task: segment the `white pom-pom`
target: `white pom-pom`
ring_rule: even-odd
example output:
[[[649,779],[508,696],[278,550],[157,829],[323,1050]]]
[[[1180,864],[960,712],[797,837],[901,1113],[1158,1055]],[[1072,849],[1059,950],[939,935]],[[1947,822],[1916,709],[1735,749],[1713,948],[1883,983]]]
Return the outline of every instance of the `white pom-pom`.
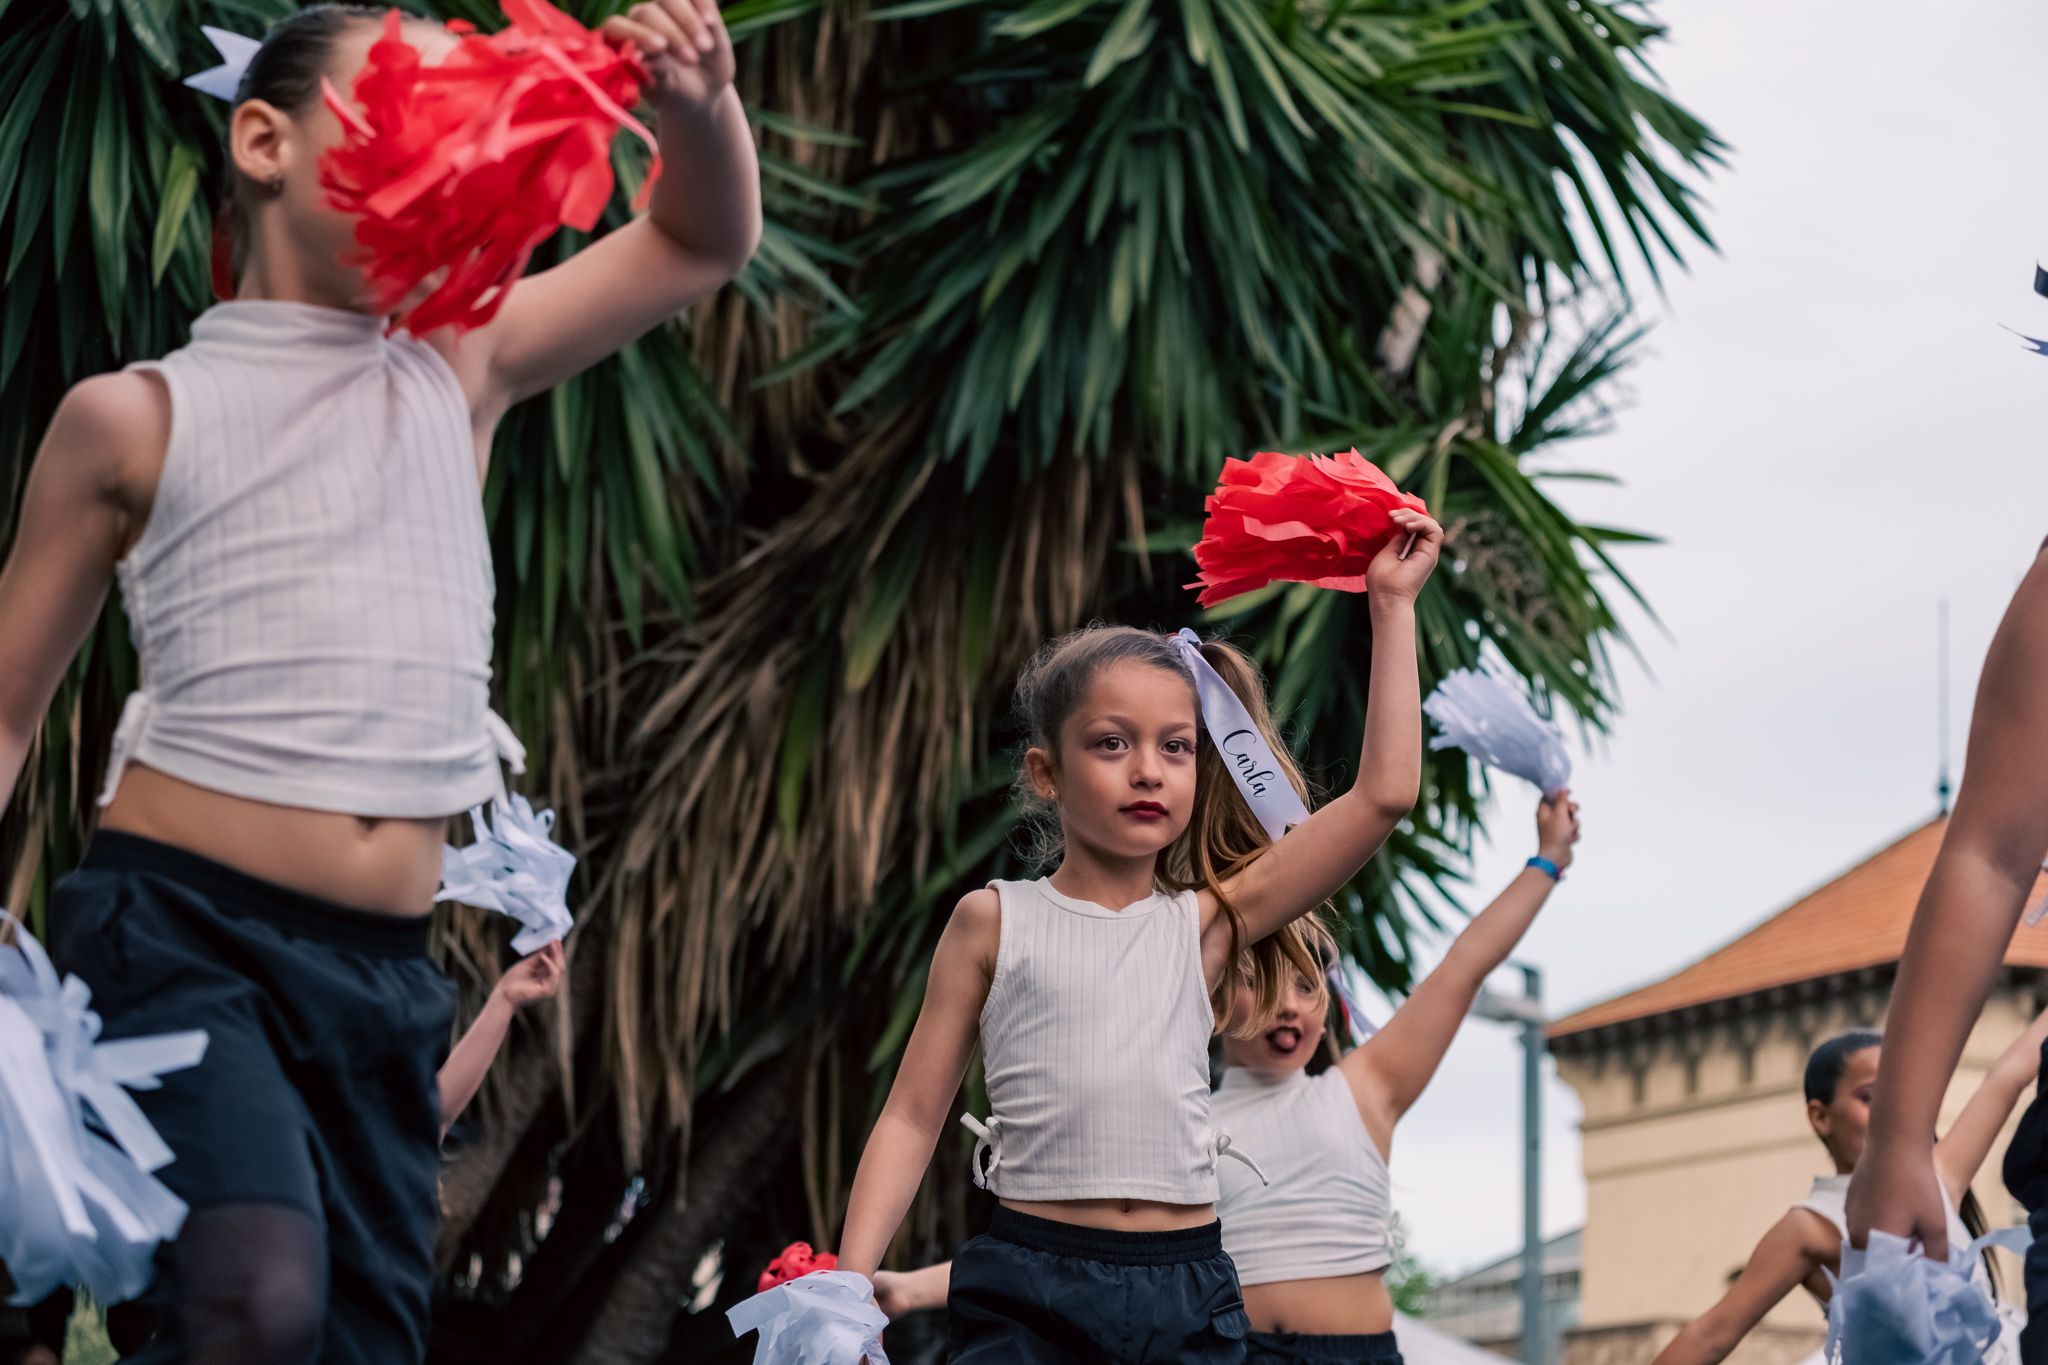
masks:
[[[879,1337],[888,1320],[875,1303],[872,1284],[866,1277],[851,1271],[813,1271],[746,1299],[728,1311],[728,1320],[736,1336],[759,1330],[754,1365],[861,1365],[889,1365]]]
[[[1478,670],[1458,670],[1446,676],[1422,707],[1441,732],[1430,741],[1432,750],[1458,747],[1486,765],[1530,781],[1548,798],[1570,785],[1571,762],[1557,729],[1535,712],[1521,688],[1490,667]]]
[[[444,847],[444,876],[436,901],[451,900],[504,914],[523,925],[511,944],[523,956],[566,936],[573,923],[565,895],[577,859],[551,840],[553,812],[535,813],[525,798],[515,795],[493,803],[491,820],[487,822],[482,807],[471,811],[476,840],[464,848]]]
[[[157,1088],[160,1074],[197,1064],[205,1052],[206,1034],[197,1030],[99,1043],[101,1020],[89,1007],[90,989],[76,976],[60,979],[39,944],[14,918],[0,911],[0,921],[16,924],[13,949],[0,948],[0,1210],[0,1256],[16,1285],[15,1303],[33,1303],[63,1284],[81,1284],[104,1303],[137,1297],[151,1280],[156,1247],[180,1230],[187,1207],[151,1174],[175,1158],[126,1091]]]
[[[1835,1282],[1828,1313],[1827,1358],[1857,1365],[1979,1365],[2004,1328],[1989,1290],[1972,1277],[1976,1258],[1988,1245],[2023,1251],[2030,1239],[2025,1226],[1993,1232],[1966,1247],[1951,1245],[1948,1263],[1929,1261],[1918,1245],[1882,1231],[1872,1230],[1866,1251],[1844,1245],[1841,1276]]]

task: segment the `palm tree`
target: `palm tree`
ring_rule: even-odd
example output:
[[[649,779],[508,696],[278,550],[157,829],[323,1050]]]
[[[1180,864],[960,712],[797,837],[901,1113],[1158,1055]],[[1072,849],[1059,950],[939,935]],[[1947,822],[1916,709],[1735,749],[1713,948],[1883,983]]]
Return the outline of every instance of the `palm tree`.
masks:
[[[1616,595],[1632,592],[1609,552],[1641,537],[1576,521],[1551,498],[1560,444],[1603,426],[1637,335],[1624,307],[1576,321],[1566,304],[1639,259],[1653,272],[1707,235],[1685,178],[1719,159],[1714,135],[1661,91],[1643,60],[1662,33],[1637,7],[1578,0],[910,0],[881,9],[808,0],[741,0],[729,9],[762,142],[771,221],[759,260],[727,295],[509,418],[487,494],[501,583],[498,677],[583,866],[570,993],[548,1032],[517,1039],[446,1182],[440,1358],[612,1361],[707,1358],[758,1264],[792,1236],[831,1243],[853,1163],[914,1015],[936,931],[960,890],[1012,869],[1007,680],[1040,639],[1096,617],[1172,625],[1191,619],[1186,551],[1221,459],[1254,448],[1360,447],[1446,518],[1452,551],[1420,608],[1424,680],[1497,651],[1556,709],[1596,728],[1611,720]],[[57,394],[81,374],[172,347],[205,299],[206,200],[219,116],[173,83],[205,60],[198,22],[255,30],[281,0],[0,0],[1,458],[13,494]],[[1207,618],[1255,646],[1311,769],[1334,787],[1361,734],[1370,637],[1355,599],[1284,586],[1236,600]],[[84,839],[88,783],[132,664],[112,614],[53,710],[0,837],[15,858],[12,902],[34,908]],[[1416,819],[1340,900],[1346,949],[1380,981],[1400,986],[1428,887],[1446,888],[1477,824],[1482,781],[1458,755],[1433,757]],[[946,1142],[895,1253],[937,1255],[973,1226],[962,1145]],[[456,914],[442,936],[452,969],[479,988],[498,970],[501,934]]]

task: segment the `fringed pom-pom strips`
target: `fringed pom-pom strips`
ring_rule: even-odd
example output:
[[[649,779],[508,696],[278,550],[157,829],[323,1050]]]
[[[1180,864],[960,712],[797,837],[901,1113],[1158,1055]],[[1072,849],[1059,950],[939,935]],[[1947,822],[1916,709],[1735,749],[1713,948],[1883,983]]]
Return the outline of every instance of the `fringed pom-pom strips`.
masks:
[[[863,1275],[824,1268],[773,1286],[728,1310],[727,1318],[736,1336],[759,1331],[753,1365],[882,1365],[889,1365],[879,1337],[888,1320],[875,1303],[872,1283]]]
[[[1988,1289],[1973,1279],[1972,1268],[1979,1254],[1989,1245],[2024,1253],[2030,1238],[2025,1226],[1995,1231],[1965,1247],[1951,1247],[1947,1264],[1929,1260],[1917,1245],[1885,1232],[1871,1231],[1867,1250],[1843,1246],[1841,1277],[1835,1281],[1829,1308],[1825,1359],[1832,1365],[1977,1365],[2004,1328]]]
[[[476,839],[466,847],[443,846],[443,883],[435,900],[459,902],[507,915],[523,926],[511,944],[523,956],[566,936],[573,923],[565,895],[577,859],[552,840],[553,811],[536,813],[522,796],[514,795],[494,803],[489,822],[482,807],[470,811]]]
[[[1422,707],[1441,732],[1430,741],[1431,750],[1460,748],[1485,765],[1531,782],[1549,799],[1570,786],[1571,760],[1555,727],[1536,712],[1520,687],[1490,668],[1458,671],[1446,676]]]
[[[446,326],[470,329],[490,321],[539,244],[563,225],[586,231],[595,226],[615,187],[609,152],[613,133],[624,127],[654,148],[653,136],[629,112],[649,78],[636,54],[608,43],[542,0],[504,0],[509,28],[485,37],[451,22],[460,40],[443,61],[429,65],[401,35],[401,14],[393,9],[353,86],[353,103],[325,83],[326,102],[343,124],[343,140],[323,157],[319,175],[332,205],[357,217],[359,256],[380,312],[397,313],[394,324],[421,335]],[[408,298],[430,284],[431,293],[399,313]],[[658,155],[639,202],[660,172]]]
[[[0,911],[0,924],[14,924],[14,942],[0,947],[0,1211],[0,1256],[15,1284],[15,1303],[36,1303],[62,1284],[84,1285],[102,1303],[134,1299],[150,1283],[156,1247],[181,1229],[187,1206],[152,1175],[175,1158],[126,1091],[157,1088],[160,1074],[196,1065],[205,1053],[207,1037],[201,1029],[100,1043],[101,1020],[89,1007],[91,990],[75,976],[60,979],[42,948],[19,922]]]
[[[1199,570],[1200,605],[1207,607],[1275,581],[1298,581],[1345,591],[1366,591],[1370,560],[1398,533],[1388,514],[1398,508],[1427,512],[1422,499],[1405,493],[1355,450],[1333,457],[1259,452],[1249,460],[1227,459],[1216,490],[1206,499],[1203,535],[1193,550]]]

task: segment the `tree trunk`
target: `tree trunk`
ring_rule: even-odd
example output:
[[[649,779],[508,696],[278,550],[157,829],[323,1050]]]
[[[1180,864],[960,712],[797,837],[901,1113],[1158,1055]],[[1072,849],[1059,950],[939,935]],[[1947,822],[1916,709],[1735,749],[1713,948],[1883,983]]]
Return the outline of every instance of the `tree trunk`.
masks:
[[[631,1262],[619,1273],[593,1317],[594,1327],[575,1358],[576,1365],[647,1365],[663,1353],[694,1268],[740,1207],[751,1201],[776,1165],[775,1152],[794,1136],[792,1121],[812,1049],[799,1045],[785,1050],[774,1062],[761,1067],[712,1123],[702,1129],[677,1194],[654,1217],[658,1220],[639,1235]]]

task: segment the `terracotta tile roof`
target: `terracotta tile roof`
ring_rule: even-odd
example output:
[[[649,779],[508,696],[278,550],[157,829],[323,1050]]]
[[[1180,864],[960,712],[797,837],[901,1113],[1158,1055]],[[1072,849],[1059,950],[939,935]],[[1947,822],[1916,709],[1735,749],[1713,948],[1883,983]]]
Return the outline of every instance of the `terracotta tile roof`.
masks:
[[[1549,1036],[1555,1038],[1829,975],[1895,962],[1901,955],[1916,902],[1941,842],[1947,818],[1938,816],[1776,914],[1732,942],[1666,978],[1566,1016],[1550,1025]],[[2048,967],[2048,920],[2037,926],[2018,928],[2004,960],[2011,966]],[[2043,893],[2039,881],[2032,895]]]

